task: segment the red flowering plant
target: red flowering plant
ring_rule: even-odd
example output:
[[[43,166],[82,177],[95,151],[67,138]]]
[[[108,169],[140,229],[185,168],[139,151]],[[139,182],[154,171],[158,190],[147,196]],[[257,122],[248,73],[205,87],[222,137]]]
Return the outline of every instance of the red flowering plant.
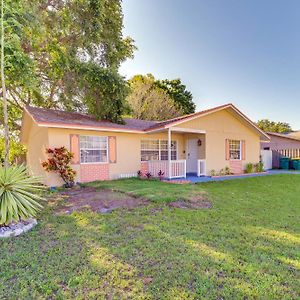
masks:
[[[59,147],[61,148],[47,149],[46,148],[46,152],[49,156],[48,160],[43,162],[42,163],[43,168],[48,172],[54,172],[59,174],[62,179],[65,183],[65,187],[68,188],[73,187],[75,179],[76,171],[73,170],[70,165],[74,154],[70,152],[64,147]]]

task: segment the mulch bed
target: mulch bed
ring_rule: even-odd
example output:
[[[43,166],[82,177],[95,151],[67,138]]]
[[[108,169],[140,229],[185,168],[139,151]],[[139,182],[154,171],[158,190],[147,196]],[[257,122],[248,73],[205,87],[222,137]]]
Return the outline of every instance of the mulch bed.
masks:
[[[111,211],[120,208],[131,209],[150,203],[147,200],[139,198],[135,198],[126,194],[104,189],[100,190],[90,187],[85,188],[74,188],[61,192],[60,195],[65,198],[65,204],[58,209],[58,214],[70,214],[75,211],[80,211],[84,209],[90,209],[93,211],[101,213],[110,213]]]
[[[64,198],[64,202],[56,208],[56,214],[61,215],[70,214],[76,211],[81,211],[85,209],[89,209],[95,212],[106,214],[111,212],[116,209],[134,209],[134,208],[149,204],[148,200],[131,196],[127,194],[107,189],[98,189],[91,187],[78,187],[78,186],[71,189],[67,189],[60,193],[56,199]],[[209,201],[205,193],[198,193],[190,196],[186,199],[179,199],[168,204],[168,206],[172,208],[189,209],[207,209],[212,208],[212,205]]]

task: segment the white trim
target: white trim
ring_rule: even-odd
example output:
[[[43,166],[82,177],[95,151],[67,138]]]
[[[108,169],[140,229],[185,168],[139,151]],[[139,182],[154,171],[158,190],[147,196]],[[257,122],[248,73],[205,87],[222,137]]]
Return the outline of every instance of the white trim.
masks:
[[[36,122],[37,126],[41,127],[54,128],[67,129],[86,130],[96,131],[107,132],[115,132],[134,133],[141,133],[146,134],[147,132],[142,131],[125,129],[107,128],[88,127],[81,126],[83,127],[78,126],[74,126],[70,125],[66,126],[65,125],[63,126],[51,124],[46,123],[46,124]]]
[[[197,162],[197,174],[198,178],[200,176],[206,176],[206,160],[204,159],[198,159]],[[202,170],[201,166],[202,164],[203,168]]]
[[[159,154],[159,159],[157,160],[147,160],[150,161],[168,161],[168,159],[164,160],[161,160],[161,141],[165,141],[169,142],[168,141],[167,139],[160,138],[162,139],[148,138],[144,138],[140,140],[140,146],[142,141],[142,140],[153,141],[159,141],[159,150],[158,148]],[[178,160],[179,144],[177,139],[175,139],[170,142],[176,142],[176,159],[171,161],[173,161]],[[143,150],[148,151],[152,151],[150,150],[141,149],[141,146],[140,148],[140,156],[141,156],[141,151]],[[140,157],[140,161],[143,162],[148,162],[144,160],[141,160],[141,157]],[[165,150],[163,150],[163,151],[167,151]],[[153,151],[155,151],[154,149]],[[167,150],[168,151],[168,148]]]
[[[229,147],[229,161],[242,161],[243,154],[242,151],[242,146],[243,140],[235,139],[228,139]],[[236,159],[234,159],[230,158],[230,141],[239,141],[240,143],[240,158]]]
[[[79,150],[80,160],[80,164],[105,164],[109,163],[109,149],[108,136],[103,136],[85,135],[79,135]],[[82,162],[81,159],[81,150],[97,150],[103,151],[106,150],[106,161],[94,162]],[[106,142],[106,149],[96,148],[84,148],[82,149],[80,146],[80,137],[90,137],[105,138]]]
[[[206,132],[206,130],[191,129],[187,128],[173,127],[168,128],[173,132],[181,132],[192,133],[205,134]]]
[[[169,176],[167,177],[171,178],[172,176],[172,169],[171,160],[172,162],[171,155],[171,148],[172,142],[171,131],[169,128],[168,133],[168,174]]]

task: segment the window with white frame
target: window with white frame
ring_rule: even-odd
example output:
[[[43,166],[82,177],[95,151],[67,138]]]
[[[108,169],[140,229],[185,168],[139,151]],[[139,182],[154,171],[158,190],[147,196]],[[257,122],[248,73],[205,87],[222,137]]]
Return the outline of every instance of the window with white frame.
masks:
[[[96,163],[107,162],[108,160],[108,141],[107,137],[91,136],[80,136],[80,159],[81,163]]]
[[[166,140],[152,140],[148,139],[150,140],[141,140],[141,159],[142,161],[155,160],[168,160],[168,141]],[[172,140],[171,145],[171,159],[176,161],[177,157],[177,142]]]
[[[239,140],[229,140],[229,155],[230,159],[235,160],[240,160],[241,158],[241,141]]]

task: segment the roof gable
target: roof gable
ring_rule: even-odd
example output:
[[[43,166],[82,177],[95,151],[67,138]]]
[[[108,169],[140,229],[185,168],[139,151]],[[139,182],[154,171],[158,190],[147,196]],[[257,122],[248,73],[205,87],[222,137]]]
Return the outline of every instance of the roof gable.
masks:
[[[230,111],[235,117],[244,122],[246,126],[248,126],[258,134],[259,134],[262,139],[265,140],[269,141],[270,139],[268,135],[263,131],[253,122],[236,107],[232,104],[231,103],[227,104],[210,109],[202,111],[192,114],[170,120],[169,120],[155,124],[146,130],[149,131],[153,131],[161,129],[164,129],[179,125],[193,120],[199,118],[224,110]]]

